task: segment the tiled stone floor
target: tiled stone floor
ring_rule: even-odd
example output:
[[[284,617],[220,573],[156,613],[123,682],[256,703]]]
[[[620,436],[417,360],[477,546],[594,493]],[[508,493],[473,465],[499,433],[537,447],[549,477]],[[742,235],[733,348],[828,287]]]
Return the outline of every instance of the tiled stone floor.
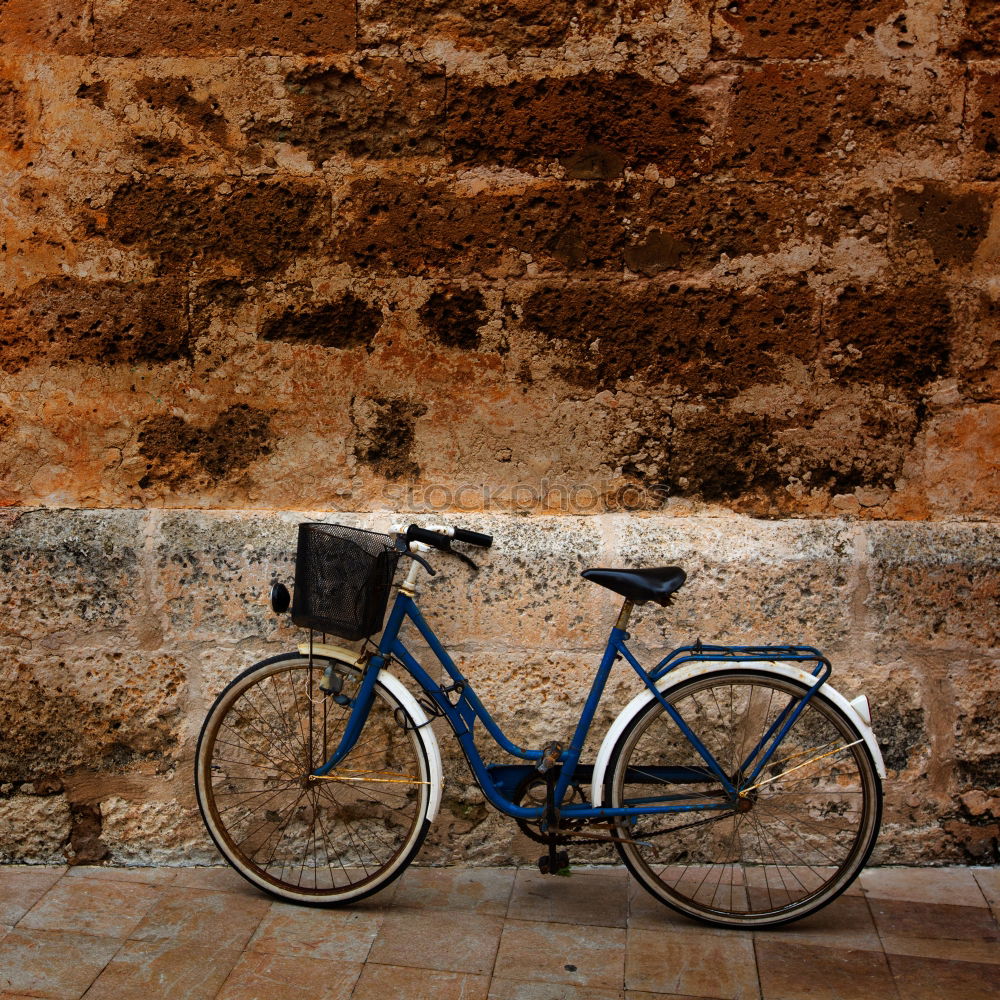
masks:
[[[653,1000],[657,997],[786,1000],[978,1000],[1000,997],[1000,869],[873,869],[825,911],[785,929],[757,933],[718,931],[689,922],[651,900],[621,869],[577,869],[571,878],[547,878],[527,869],[410,869],[396,884],[366,902],[339,911],[301,908],[272,901],[225,868],[153,869],[0,867],[0,1000],[32,997],[153,1000],[336,998],[359,1000]]]

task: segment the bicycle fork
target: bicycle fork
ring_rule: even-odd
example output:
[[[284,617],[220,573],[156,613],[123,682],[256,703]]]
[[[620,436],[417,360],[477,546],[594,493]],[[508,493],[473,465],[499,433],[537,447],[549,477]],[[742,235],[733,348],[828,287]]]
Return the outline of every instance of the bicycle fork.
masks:
[[[340,705],[352,708],[344,731],[335,750],[321,766],[310,771],[310,779],[322,778],[328,775],[332,769],[345,759],[355,746],[368,719],[374,700],[375,687],[383,660],[378,653],[368,659],[364,666],[361,682],[353,697],[341,694],[342,682],[331,664],[318,685],[324,697],[331,697]]]

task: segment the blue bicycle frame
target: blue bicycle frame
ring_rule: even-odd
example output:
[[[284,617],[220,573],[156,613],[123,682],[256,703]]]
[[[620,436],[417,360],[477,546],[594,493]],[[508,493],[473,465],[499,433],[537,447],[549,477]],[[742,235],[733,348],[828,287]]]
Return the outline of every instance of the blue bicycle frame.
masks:
[[[611,629],[604,653],[570,743],[559,755],[553,800],[559,816],[567,819],[588,820],[634,817],[659,813],[730,811],[737,807],[741,789],[752,785],[813,695],[830,675],[830,664],[819,651],[809,646],[755,647],[704,646],[699,643],[674,650],[647,673],[625,644],[630,633],[617,625]],[[488,801],[504,814],[518,819],[540,821],[544,830],[548,806],[520,806],[512,797],[525,778],[537,772],[544,751],[523,749],[509,740],[463,676],[409,594],[398,592],[376,652],[371,655],[351,704],[351,716],[335,752],[312,774],[325,776],[350,754],[363,729],[372,703],[379,670],[393,658],[402,664],[430,699],[428,715],[446,718],[455,734],[475,778]],[[647,779],[681,785],[714,777],[726,795],[718,802],[689,802],[686,795],[660,795],[629,807],[596,807],[582,803],[563,803],[569,790],[588,780],[593,768],[580,764],[580,756],[613,664],[620,658],[626,660],[705,763],[705,769],[661,766],[642,769]],[[739,663],[780,659],[814,664],[815,684],[800,698],[793,698],[733,774],[728,774],[657,687],[657,680],[684,662],[727,659]],[[407,619],[414,625],[450,678],[451,684],[437,684],[399,638],[399,630]],[[502,751],[527,763],[523,765],[487,765],[475,744],[474,727],[478,721]]]

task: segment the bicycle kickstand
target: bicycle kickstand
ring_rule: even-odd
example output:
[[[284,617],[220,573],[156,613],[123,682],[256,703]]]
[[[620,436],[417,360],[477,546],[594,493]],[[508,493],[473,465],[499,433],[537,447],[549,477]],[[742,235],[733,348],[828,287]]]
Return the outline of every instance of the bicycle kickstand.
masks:
[[[569,856],[566,850],[557,850],[555,834],[551,832],[559,828],[559,814],[554,803],[554,795],[557,773],[556,769],[550,766],[544,772],[546,783],[546,826],[550,834],[547,854],[539,858],[538,865],[541,874],[569,876]],[[558,744],[552,744],[550,748],[558,747]],[[557,752],[562,752],[560,747]]]

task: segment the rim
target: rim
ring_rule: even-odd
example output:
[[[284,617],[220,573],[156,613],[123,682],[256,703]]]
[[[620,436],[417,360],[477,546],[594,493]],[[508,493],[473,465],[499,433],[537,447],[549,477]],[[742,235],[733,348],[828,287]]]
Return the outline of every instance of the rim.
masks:
[[[311,671],[306,657],[279,661],[237,680],[222,694],[207,718],[198,752],[200,808],[212,838],[227,859],[250,881],[276,894],[317,901],[356,898],[376,890],[401,871],[421,840],[429,797],[429,770],[420,735],[399,725],[401,705],[379,684],[372,713],[356,747],[328,781],[309,782],[307,776],[334,748],[350,713],[317,690],[318,680],[329,661],[314,657]],[[359,672],[337,663],[347,686],[358,681]],[[311,750],[312,769],[304,766]]]
[[[880,812],[878,782],[868,752],[852,724],[828,701],[816,695],[764,769],[754,780],[741,781],[744,796],[736,809],[720,809],[716,818],[704,810],[661,817],[643,817],[632,825],[619,825],[623,834],[638,842],[649,836],[661,855],[636,844],[620,844],[620,853],[634,874],[661,900],[689,914],[714,922],[773,924],[801,916],[831,900],[845,888],[864,863],[874,845]],[[759,739],[793,697],[800,697],[805,689],[791,680],[749,672],[717,674],[687,682],[668,699],[714,754],[732,779]],[[690,805],[727,801],[721,785],[655,701],[626,736],[615,762],[653,759],[654,748],[687,766],[700,769],[706,780],[680,786]],[[616,763],[612,789],[614,803],[636,797],[640,788],[649,796],[650,784],[632,783],[625,787],[625,776],[642,772]]]

